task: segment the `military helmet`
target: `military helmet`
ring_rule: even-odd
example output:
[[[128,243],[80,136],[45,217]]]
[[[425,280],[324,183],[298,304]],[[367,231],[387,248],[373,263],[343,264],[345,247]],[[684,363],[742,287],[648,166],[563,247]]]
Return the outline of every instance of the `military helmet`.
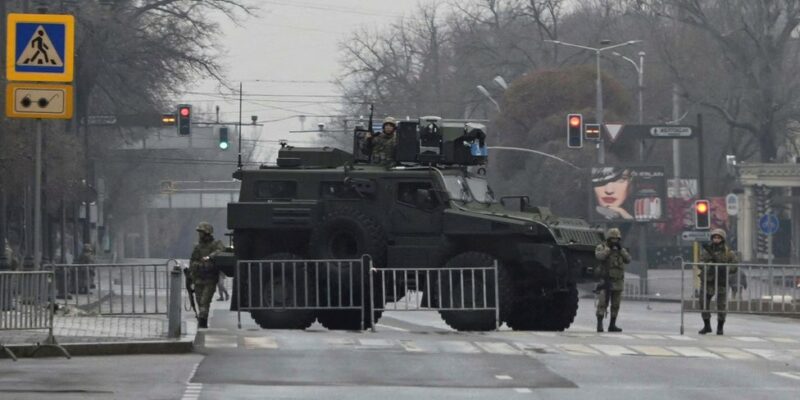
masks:
[[[717,228],[718,229],[713,229],[711,232],[711,237],[715,236],[716,235],[721,237],[724,242],[726,239],[726,234],[725,230]]]
[[[195,231],[202,232],[203,232],[210,235],[213,234],[213,227],[210,223],[206,222],[200,222],[197,227]]]
[[[397,127],[397,123],[395,119],[392,117],[386,117],[383,122],[382,126],[389,124],[395,127],[395,128]]]
[[[619,229],[617,228],[612,228],[607,231],[606,237],[609,239],[615,238],[616,239],[621,239],[621,233]]]
[[[92,252],[94,251],[93,246],[89,243],[84,243],[83,248],[84,252]]]

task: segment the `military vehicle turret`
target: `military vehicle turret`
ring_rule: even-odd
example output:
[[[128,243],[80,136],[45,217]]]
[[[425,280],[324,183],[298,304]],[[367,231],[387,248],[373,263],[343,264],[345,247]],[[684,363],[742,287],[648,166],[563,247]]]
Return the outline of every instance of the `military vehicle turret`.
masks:
[[[423,116],[419,120],[399,122],[397,131],[396,166],[374,165],[362,151],[366,129],[356,128],[352,154],[335,148],[302,148],[285,145],[279,152],[276,166],[263,166],[256,170],[239,170],[233,176],[242,181],[239,201],[228,204],[228,228],[232,230],[236,258],[245,260],[266,259],[357,259],[363,254],[370,254],[376,268],[429,268],[480,267],[499,263],[500,318],[514,330],[563,330],[571,325],[579,305],[576,283],[588,277],[588,271],[594,264],[593,248],[602,240],[602,232],[581,220],[556,216],[546,208],[531,205],[526,196],[496,197],[485,178],[486,130],[482,125]],[[307,310],[251,311],[253,318],[264,328],[305,329],[317,319],[329,329],[359,329],[361,318],[358,313]],[[489,330],[495,328],[494,313],[442,311],[441,315],[447,324],[458,330]],[[234,283],[234,296],[242,296],[242,305],[251,300],[245,296],[253,296]],[[425,290],[421,282],[406,282],[410,286]]]

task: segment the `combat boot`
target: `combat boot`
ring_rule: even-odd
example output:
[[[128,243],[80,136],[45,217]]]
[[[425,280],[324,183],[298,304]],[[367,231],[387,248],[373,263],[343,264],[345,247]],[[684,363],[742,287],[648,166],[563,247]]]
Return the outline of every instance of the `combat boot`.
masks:
[[[711,325],[710,323],[710,319],[703,319],[704,325],[703,329],[701,329],[698,333],[702,335],[713,332],[712,331]]]
[[[622,332],[622,329],[616,326],[616,317],[612,317],[610,321],[610,324],[608,330],[610,332]]]
[[[208,329],[208,325],[207,323],[208,319],[206,318],[198,318],[198,328]]]
[[[723,335],[723,327],[725,322],[724,320],[720,320],[718,319],[716,334],[719,335]]]
[[[597,332],[604,332],[603,323],[603,316],[597,316]]]

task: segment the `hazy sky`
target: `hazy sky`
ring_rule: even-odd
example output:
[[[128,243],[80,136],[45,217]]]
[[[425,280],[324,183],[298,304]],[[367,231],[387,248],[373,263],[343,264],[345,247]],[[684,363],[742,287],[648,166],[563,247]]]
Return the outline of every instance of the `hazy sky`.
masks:
[[[305,122],[305,129],[314,129],[323,118],[311,116],[338,114],[336,87],[330,82],[338,75],[340,55],[338,44],[361,26],[377,27],[414,10],[421,0],[250,0],[261,8],[256,16],[245,20],[238,27],[226,21],[223,25],[223,37],[218,41],[227,53],[225,63],[229,82],[243,82],[246,98],[243,107],[244,123],[249,123],[251,115],[257,115],[260,122],[289,118],[282,121],[270,122],[260,129],[261,146],[277,147],[270,142],[284,137],[297,145],[308,145],[315,133],[289,133],[290,130],[300,130],[300,120],[295,115],[309,115]],[[213,118],[214,106],[220,105],[222,121],[238,121],[238,103],[203,94],[218,92],[216,82],[204,81],[190,88],[180,100],[195,105],[195,116],[202,112],[212,113],[205,118]]]

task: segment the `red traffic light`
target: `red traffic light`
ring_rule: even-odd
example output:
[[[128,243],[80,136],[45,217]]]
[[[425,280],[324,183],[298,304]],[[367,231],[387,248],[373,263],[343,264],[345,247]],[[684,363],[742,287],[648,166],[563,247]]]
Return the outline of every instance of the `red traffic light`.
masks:
[[[181,107],[179,111],[181,116],[183,117],[187,117],[190,116],[191,111],[190,108],[191,107]]]
[[[569,119],[569,126],[575,128],[580,127],[581,123],[581,116],[576,115],[572,115]]]
[[[696,211],[700,214],[705,214],[708,212],[709,208],[708,203],[704,201],[698,201],[696,205]]]
[[[695,229],[711,229],[710,205],[709,200],[697,200],[695,203]]]

